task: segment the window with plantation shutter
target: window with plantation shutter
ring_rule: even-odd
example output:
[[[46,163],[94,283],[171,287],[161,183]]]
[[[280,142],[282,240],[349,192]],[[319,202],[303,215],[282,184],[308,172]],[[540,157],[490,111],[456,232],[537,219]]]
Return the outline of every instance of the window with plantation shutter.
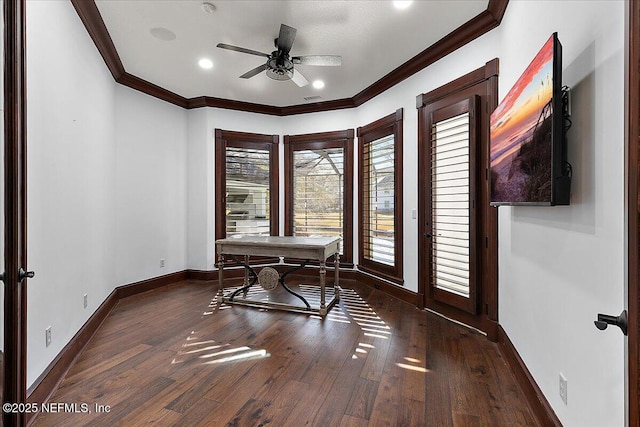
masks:
[[[285,231],[287,235],[310,237],[319,236],[338,236],[342,238],[340,249],[341,263],[352,263],[353,215],[353,130],[314,134],[285,136]]]
[[[269,151],[264,149],[255,149],[236,147],[226,147],[226,223],[225,228],[227,237],[242,235],[270,235],[269,200],[270,192],[269,185],[271,172],[269,166]]]
[[[359,256],[358,268],[382,276],[397,283],[402,283],[402,108],[395,113],[358,129],[359,153]]]
[[[470,187],[469,164],[470,160],[469,131],[469,112],[465,113],[434,123],[432,127],[432,151],[431,155],[432,169],[432,245],[433,251],[432,266],[433,282],[436,288],[448,291],[468,298],[470,281]]]
[[[278,181],[277,150],[278,136],[254,134],[216,130],[216,239],[240,235],[278,235]]]

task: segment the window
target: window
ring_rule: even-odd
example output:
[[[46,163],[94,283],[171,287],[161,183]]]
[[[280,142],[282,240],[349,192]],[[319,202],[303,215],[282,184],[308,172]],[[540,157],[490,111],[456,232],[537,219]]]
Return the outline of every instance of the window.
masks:
[[[216,158],[216,239],[239,235],[278,235],[278,136],[254,134],[226,131],[217,129],[215,154]]]
[[[354,134],[353,130],[290,136],[284,136],[285,152],[285,234],[297,236],[342,236],[341,251],[341,262],[348,264],[352,262],[353,219],[353,146]]]
[[[358,268],[402,284],[402,127],[403,109],[358,129],[359,161],[359,231],[358,235],[359,251]]]

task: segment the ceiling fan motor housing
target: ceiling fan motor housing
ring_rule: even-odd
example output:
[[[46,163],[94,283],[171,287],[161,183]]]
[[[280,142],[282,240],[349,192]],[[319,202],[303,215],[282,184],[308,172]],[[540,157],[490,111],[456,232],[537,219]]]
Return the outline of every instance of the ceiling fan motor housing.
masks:
[[[270,59],[267,62],[268,68],[266,72],[267,76],[271,79],[281,81],[290,80],[293,76],[293,72],[294,65],[288,56],[284,58],[279,57],[276,55],[272,55]]]

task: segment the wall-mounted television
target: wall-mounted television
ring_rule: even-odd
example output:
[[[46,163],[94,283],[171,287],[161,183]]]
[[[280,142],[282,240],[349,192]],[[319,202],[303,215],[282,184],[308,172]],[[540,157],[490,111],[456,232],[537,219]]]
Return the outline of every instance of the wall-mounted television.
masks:
[[[570,196],[571,168],[566,159],[567,101],[567,92],[562,85],[562,47],[555,32],[550,37],[491,115],[490,120],[490,167],[491,197],[490,202],[491,206],[510,205],[538,205],[543,206],[568,205]]]

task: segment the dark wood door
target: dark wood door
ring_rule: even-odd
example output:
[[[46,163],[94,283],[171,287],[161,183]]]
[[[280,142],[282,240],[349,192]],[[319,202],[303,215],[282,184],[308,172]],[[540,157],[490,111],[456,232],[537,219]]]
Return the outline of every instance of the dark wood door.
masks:
[[[476,208],[477,192],[477,168],[476,155],[478,140],[477,112],[478,96],[472,96],[431,111],[428,120],[427,164],[421,166],[428,169],[425,202],[426,220],[424,227],[429,249],[425,267],[430,286],[430,292],[434,300],[456,307],[472,314],[476,314],[478,305],[477,278],[477,212]]]
[[[418,216],[420,235],[418,249],[419,292],[423,297],[425,307],[486,332],[490,339],[497,340],[497,210],[489,205],[488,167],[489,163],[489,116],[497,104],[497,86],[498,60],[494,59],[481,67],[439,88],[418,97],[418,162],[419,166],[418,189]]]
[[[625,158],[627,175],[628,251],[628,340],[627,344],[628,370],[628,400],[629,426],[640,426],[640,290],[640,140],[640,0],[630,0],[629,5],[629,33],[628,88],[627,147]]]
[[[30,273],[26,272],[26,108],[25,71],[25,0],[4,0],[3,2],[4,80],[3,92],[4,98],[4,185],[3,189],[4,211],[3,215],[4,233],[4,263],[3,267],[4,297],[3,317],[4,321],[3,403],[18,403],[26,401],[26,295],[26,279]],[[3,422],[5,426],[21,426],[25,424],[24,414],[17,411],[3,411]]]

